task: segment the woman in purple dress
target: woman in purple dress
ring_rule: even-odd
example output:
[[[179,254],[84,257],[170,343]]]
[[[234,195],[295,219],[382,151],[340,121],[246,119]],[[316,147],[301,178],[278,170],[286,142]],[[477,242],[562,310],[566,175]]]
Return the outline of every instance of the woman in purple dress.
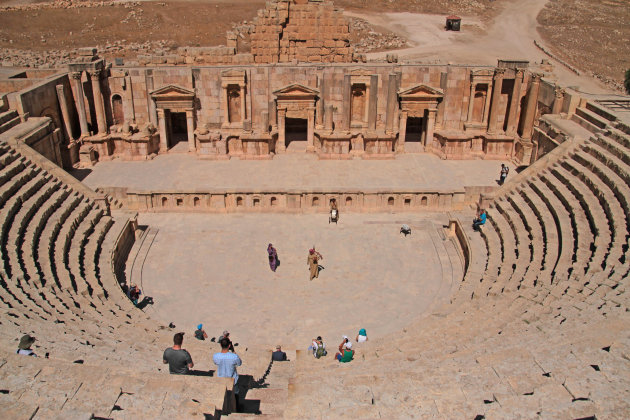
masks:
[[[278,261],[276,249],[273,247],[271,243],[269,243],[267,250],[268,254],[270,268],[274,273],[276,270]]]

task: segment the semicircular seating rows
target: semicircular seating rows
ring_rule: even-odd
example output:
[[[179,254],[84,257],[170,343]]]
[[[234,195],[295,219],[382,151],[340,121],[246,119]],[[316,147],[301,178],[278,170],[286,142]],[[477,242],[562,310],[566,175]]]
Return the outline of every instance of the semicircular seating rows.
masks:
[[[629,413],[630,351],[628,286],[630,268],[630,128],[586,106],[572,117],[589,135],[566,142],[507,183],[488,201],[488,221],[479,234],[463,224],[471,252],[467,271],[451,302],[386,338],[362,344],[354,362],[344,365],[320,362],[297,350],[295,366],[281,381],[286,389],[267,394],[282,399],[287,408],[275,413],[298,419],[349,416],[360,418],[614,418]],[[156,372],[162,350],[169,344],[170,335],[130,303],[119,287],[111,261],[128,216],[111,217],[90,198],[5,143],[0,143],[0,306],[2,330],[6,337],[17,337],[26,332],[46,337],[54,353],[48,361],[14,356],[15,347],[2,343],[0,410],[18,417],[47,418],[58,415],[77,418],[103,417],[108,418],[217,415],[227,406],[226,391],[231,386],[218,378],[173,378]],[[268,352],[259,352],[250,358],[257,372],[268,374]],[[188,344],[200,353],[208,348]]]
[[[306,411],[318,416],[351,416],[358,418],[615,418],[630,416],[630,296],[630,127],[596,113],[598,107],[589,103],[571,121],[563,120],[563,127],[570,123],[579,135],[563,144],[505,184],[488,201],[488,221],[479,234],[463,224],[472,254],[466,274],[452,302],[386,339],[360,346],[357,361],[323,372],[311,358],[303,357],[290,386],[288,413],[293,418]],[[559,116],[544,116],[551,125]],[[473,214],[462,214],[472,221]]]
[[[195,376],[171,377],[166,382],[161,357],[164,349],[172,344],[173,332],[160,325],[133,305],[123,292],[117,279],[114,259],[122,244],[121,237],[131,222],[131,213],[119,211],[112,215],[94,199],[96,195],[26,145],[20,145],[19,151],[7,142],[0,141],[0,327],[5,339],[0,342],[0,411],[5,417],[24,418],[110,418],[205,417],[211,418],[231,408],[230,391],[233,386],[231,379]],[[247,366],[243,372],[262,377],[269,364],[269,351],[251,351],[242,356]],[[48,354],[33,358],[15,355],[19,338],[27,333],[37,337]],[[206,360],[196,360],[198,366],[210,368],[211,348],[188,342],[187,347],[196,358],[204,356]]]

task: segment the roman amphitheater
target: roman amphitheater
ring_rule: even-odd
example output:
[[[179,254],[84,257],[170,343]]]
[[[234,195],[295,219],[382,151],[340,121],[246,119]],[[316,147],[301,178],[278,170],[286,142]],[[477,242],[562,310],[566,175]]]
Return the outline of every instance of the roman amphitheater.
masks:
[[[622,419],[630,417],[630,226],[630,98],[557,53],[537,32],[536,16],[559,2],[542,0],[458,2],[486,11],[463,17],[461,31],[444,31],[447,14],[393,13],[391,4],[379,14],[339,8],[328,0],[268,0],[243,30],[229,30],[222,45],[151,48],[132,56],[116,56],[115,48],[76,47],[57,64],[22,67],[5,56],[0,72],[0,414],[15,419],[266,418]],[[228,329],[244,364],[239,368],[242,404],[236,408],[233,379],[218,377],[212,358],[222,331]],[[195,375],[170,375],[161,355],[179,331],[187,332],[183,347],[193,355]],[[58,4],[4,4],[0,20],[22,13],[42,14],[50,25],[63,26]],[[67,13],[146,7],[141,3],[65,3]],[[368,51],[359,50],[380,28],[407,45]],[[355,355],[351,363],[338,363],[333,355],[344,334],[352,338]],[[310,281],[306,257],[313,246],[323,255],[319,277]],[[317,360],[307,348],[318,334],[326,341],[330,354]],[[35,336],[35,358],[16,354],[21,336]],[[276,246],[281,265],[270,271],[267,244]],[[290,361],[270,362],[275,345],[282,345]],[[480,209],[487,210],[487,222],[476,232],[471,224]],[[143,291],[136,306],[126,292],[133,283]],[[352,31],[357,18],[370,30],[363,38]],[[192,334],[201,322],[210,337],[197,341]],[[497,182],[502,163],[511,169],[505,183]],[[363,327],[370,341],[358,343],[353,339]],[[628,43],[612,53],[628,60]],[[336,222],[329,217],[333,199],[340,213]],[[230,2],[207,0],[213,6],[229,9]],[[609,1],[609,7],[623,8],[624,1]],[[409,225],[412,235],[402,235],[401,225]]]

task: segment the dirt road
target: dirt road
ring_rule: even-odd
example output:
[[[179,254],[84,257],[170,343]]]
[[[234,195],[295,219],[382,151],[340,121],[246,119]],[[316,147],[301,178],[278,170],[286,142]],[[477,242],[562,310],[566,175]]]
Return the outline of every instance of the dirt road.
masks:
[[[541,43],[541,37],[537,30],[537,16],[548,0],[513,0],[504,4],[504,8],[497,17],[486,25],[477,17],[463,16],[461,32],[444,31],[445,15],[437,15],[406,13],[362,14],[354,12],[345,12],[348,16],[364,18],[373,24],[407,37],[412,47],[393,51],[403,60],[442,64],[448,63],[457,64],[496,65],[498,59],[525,59],[533,63],[540,63],[542,59],[549,59],[554,65],[554,76],[562,80],[563,85],[575,85],[589,92],[597,92],[606,93],[611,92],[605,85],[591,77],[580,77],[546,55],[534,45],[534,39]],[[367,53],[368,60],[385,58],[387,52]]]

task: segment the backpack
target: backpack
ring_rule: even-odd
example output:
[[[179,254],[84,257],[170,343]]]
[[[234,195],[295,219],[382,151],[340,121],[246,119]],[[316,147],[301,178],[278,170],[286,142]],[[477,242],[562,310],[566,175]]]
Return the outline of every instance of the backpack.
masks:
[[[315,353],[315,357],[319,359],[320,358],[323,356],[326,356],[327,353],[323,345],[324,344],[317,343],[317,348]]]

